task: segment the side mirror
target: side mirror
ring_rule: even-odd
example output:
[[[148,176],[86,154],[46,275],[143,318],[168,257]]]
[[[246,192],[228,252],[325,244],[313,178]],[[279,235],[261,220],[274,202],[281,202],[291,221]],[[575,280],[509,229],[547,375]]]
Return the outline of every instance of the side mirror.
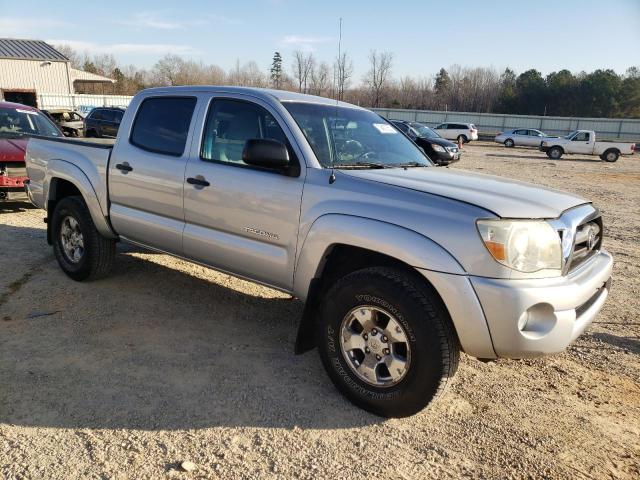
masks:
[[[248,139],[245,144],[242,155],[242,159],[246,164],[269,169],[282,170],[291,170],[287,168],[291,166],[288,150],[284,144],[278,141],[270,139]]]

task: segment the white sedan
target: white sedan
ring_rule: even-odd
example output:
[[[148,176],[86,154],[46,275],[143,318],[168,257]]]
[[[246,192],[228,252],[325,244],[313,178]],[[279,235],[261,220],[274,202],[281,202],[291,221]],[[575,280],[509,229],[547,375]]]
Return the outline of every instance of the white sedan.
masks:
[[[510,130],[507,130],[498,134],[495,138],[495,142],[503,144],[507,147],[522,146],[535,147],[539,147],[543,137],[548,137],[545,133],[535,129],[514,129]]]

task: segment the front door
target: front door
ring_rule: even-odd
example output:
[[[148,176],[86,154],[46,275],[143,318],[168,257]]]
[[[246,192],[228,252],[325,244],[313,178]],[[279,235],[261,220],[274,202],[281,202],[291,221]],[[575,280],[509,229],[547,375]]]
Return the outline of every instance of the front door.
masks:
[[[189,150],[188,146],[193,133],[192,119],[197,101],[193,96],[161,97],[146,97],[139,105],[130,105],[136,111],[135,120],[129,115],[121,127],[132,135],[122,135],[118,138],[109,163],[110,218],[116,232],[127,239],[174,254],[182,255],[182,233],[184,226],[183,193],[185,168]]]
[[[203,109],[205,125],[200,141],[193,144],[193,152],[188,161],[185,175],[184,198],[185,228],[183,237],[185,256],[218,269],[286,290],[292,289],[300,211],[305,168],[301,168],[299,176],[293,177],[277,172],[249,166],[242,161],[243,148],[248,139],[265,138],[277,140],[287,145],[291,161],[304,163],[294,147],[291,138],[278,113],[261,101],[239,95],[212,98],[208,110]]]
[[[588,132],[578,132],[572,139],[569,147],[571,153],[582,154],[591,154],[593,149],[593,145],[590,133]]]

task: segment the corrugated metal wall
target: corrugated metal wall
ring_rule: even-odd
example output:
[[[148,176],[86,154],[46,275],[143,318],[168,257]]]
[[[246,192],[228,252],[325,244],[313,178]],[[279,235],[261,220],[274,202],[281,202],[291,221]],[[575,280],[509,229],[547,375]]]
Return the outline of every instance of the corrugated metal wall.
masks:
[[[577,129],[583,129],[594,130],[597,135],[604,138],[640,142],[640,119],[617,119],[529,116],[477,113],[390,109],[372,109],[386,118],[421,122],[429,126],[433,126],[445,122],[455,122],[474,123],[482,134],[495,134],[508,128],[535,128],[552,135],[563,135]]]
[[[65,94],[73,93],[69,80],[67,68],[67,62],[46,62],[38,60],[28,60],[0,59],[0,89],[5,90],[34,90],[37,92],[47,92]]]

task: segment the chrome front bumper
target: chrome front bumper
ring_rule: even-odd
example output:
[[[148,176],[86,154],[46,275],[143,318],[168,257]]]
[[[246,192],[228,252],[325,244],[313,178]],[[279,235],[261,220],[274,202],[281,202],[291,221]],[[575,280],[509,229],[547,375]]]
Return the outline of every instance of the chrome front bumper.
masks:
[[[593,320],[604,304],[609,292],[613,260],[611,255],[605,251],[600,251],[597,255],[568,275],[555,278],[524,280],[509,280],[478,277],[469,277],[482,307],[489,330],[495,352],[499,357],[516,358],[533,357],[562,351],[582,333]]]

